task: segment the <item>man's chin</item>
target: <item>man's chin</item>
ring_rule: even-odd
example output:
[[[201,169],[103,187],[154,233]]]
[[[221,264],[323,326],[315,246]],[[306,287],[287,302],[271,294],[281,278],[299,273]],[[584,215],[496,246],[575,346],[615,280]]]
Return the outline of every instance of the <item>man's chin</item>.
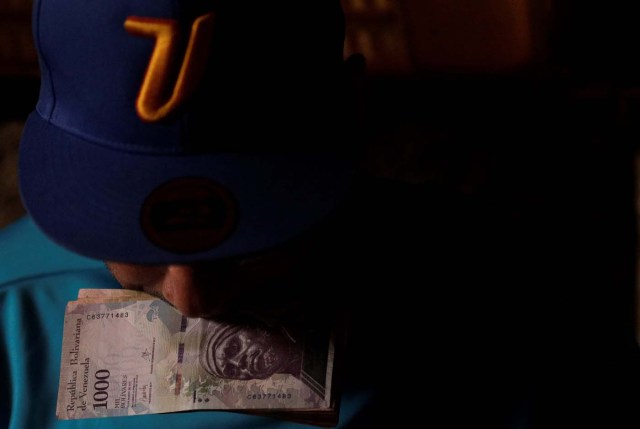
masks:
[[[242,313],[239,310],[237,306],[226,304],[218,304],[220,305],[215,305],[204,308],[197,313],[194,317],[199,318],[216,321],[220,321],[235,320],[239,318]]]
[[[281,371],[282,367],[281,363],[273,351],[269,350],[261,355],[258,360],[253,367],[257,370],[255,372],[266,376],[264,378]]]

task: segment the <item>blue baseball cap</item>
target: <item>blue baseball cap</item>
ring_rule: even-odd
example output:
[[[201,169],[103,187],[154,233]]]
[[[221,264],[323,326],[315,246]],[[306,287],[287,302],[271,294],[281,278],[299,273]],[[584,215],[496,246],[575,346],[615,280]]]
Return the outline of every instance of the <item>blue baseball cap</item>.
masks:
[[[41,69],[41,85],[38,103],[26,122],[20,146],[19,174],[22,200],[37,225],[56,242],[83,255],[99,259],[137,263],[177,263],[231,257],[264,250],[294,238],[328,216],[345,197],[353,176],[353,162],[338,133],[344,111],[340,98],[344,35],[344,19],[339,0],[282,0],[275,2],[252,0],[114,0],[108,1],[36,0],[33,11],[33,31]]]

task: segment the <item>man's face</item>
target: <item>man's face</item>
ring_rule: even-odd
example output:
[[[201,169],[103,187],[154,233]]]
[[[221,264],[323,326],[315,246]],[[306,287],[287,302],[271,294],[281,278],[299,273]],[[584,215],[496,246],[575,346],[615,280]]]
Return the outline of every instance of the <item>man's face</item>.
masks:
[[[168,302],[187,317],[197,317],[211,319],[245,312],[257,303],[264,302],[266,294],[278,289],[271,286],[286,283],[303,252],[298,249],[294,252],[287,248],[266,252],[257,256],[240,259],[200,262],[183,265],[144,265],[115,262],[106,262],[107,266],[119,283],[126,289],[143,291],[158,297]]]

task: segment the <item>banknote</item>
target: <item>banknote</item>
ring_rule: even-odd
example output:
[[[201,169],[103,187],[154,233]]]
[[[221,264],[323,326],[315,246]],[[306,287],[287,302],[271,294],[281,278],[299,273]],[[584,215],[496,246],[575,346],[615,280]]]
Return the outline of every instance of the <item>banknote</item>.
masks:
[[[99,289],[86,288],[78,290],[78,300],[92,299],[101,300],[108,300],[113,299],[128,298],[132,301],[150,299],[155,299],[155,296],[140,291],[124,289]]]
[[[272,415],[312,423],[326,424],[335,417],[336,406],[332,388],[334,373],[335,343],[333,323],[316,319],[300,325],[300,319],[289,325],[285,319],[279,326],[270,326],[254,320],[215,321],[185,317],[167,303],[150,295],[130,291],[90,289],[80,291],[77,301],[68,302],[65,314],[57,408],[57,417],[62,420],[198,410],[230,410]]]

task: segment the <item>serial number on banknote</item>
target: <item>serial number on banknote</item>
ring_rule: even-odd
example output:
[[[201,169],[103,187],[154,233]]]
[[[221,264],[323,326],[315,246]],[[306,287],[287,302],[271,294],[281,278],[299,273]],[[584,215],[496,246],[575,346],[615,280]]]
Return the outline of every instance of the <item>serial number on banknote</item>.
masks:
[[[247,395],[247,399],[250,400],[254,400],[275,399],[291,399],[292,395],[289,393],[269,393],[265,394],[251,394]]]
[[[130,313],[126,312],[112,312],[110,313],[91,313],[86,315],[86,319],[89,320],[107,319],[110,318],[128,318]]]

